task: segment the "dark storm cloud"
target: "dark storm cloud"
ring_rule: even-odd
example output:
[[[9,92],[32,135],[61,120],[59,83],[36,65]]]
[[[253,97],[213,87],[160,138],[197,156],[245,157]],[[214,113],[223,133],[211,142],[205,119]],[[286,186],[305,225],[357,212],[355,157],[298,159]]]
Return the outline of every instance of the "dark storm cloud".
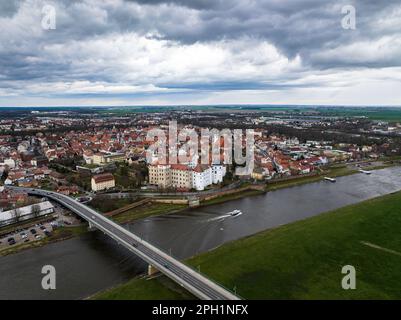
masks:
[[[401,44],[396,40],[401,38],[401,25],[389,18],[401,4],[399,0],[376,1],[372,0],[337,0],[333,1],[305,0],[142,0],[93,1],[85,0],[57,0],[49,1],[57,8],[57,30],[43,31],[40,26],[41,10],[46,0],[0,0],[0,89],[9,86],[10,81],[30,81],[34,83],[83,81],[113,83],[126,76],[124,66],[116,67],[119,60],[114,49],[122,44],[113,44],[110,38],[131,34],[167,42],[166,47],[199,44],[211,45],[250,38],[260,42],[265,41],[278,49],[279,53],[290,60],[299,57],[302,63],[302,73],[277,75],[274,79],[283,83],[293,80],[305,74],[328,70],[344,69],[401,67],[401,49],[397,48]],[[224,79],[212,79],[206,83],[203,77],[197,82],[192,79],[172,79],[170,83],[158,78],[164,75],[162,69],[159,74],[155,72],[153,83],[139,83],[144,76],[126,82],[131,85],[149,84],[168,89],[213,90],[232,90],[285,89],[294,85],[288,83],[279,85],[261,80],[252,74]],[[355,5],[357,16],[357,30],[344,30],[341,26],[341,7],[348,4]],[[236,55],[249,48],[231,46],[231,54]],[[110,47],[98,46],[106,38]],[[243,62],[248,64],[254,57],[245,56]],[[262,58],[260,62],[253,62],[254,66],[267,63]],[[67,49],[78,44],[83,44],[72,51]],[[133,49],[138,47],[138,43],[132,43]],[[139,72],[135,68],[131,75],[135,75]],[[91,52],[91,46],[95,43],[96,47]],[[298,84],[302,88],[308,84]],[[175,73],[170,70],[165,74]],[[113,54],[108,56],[110,50]]]
[[[13,16],[18,10],[20,4],[22,0],[1,0],[0,3],[0,18],[1,16],[8,17]]]
[[[199,21],[191,25],[186,23],[185,18],[174,23],[170,21],[156,20],[147,26],[154,27],[167,39],[177,40],[187,44],[199,41],[213,41],[223,39],[237,38],[246,35],[268,40],[278,47],[283,53],[291,57],[300,54],[308,64],[314,64],[311,53],[316,50],[331,48],[365,39],[372,39],[383,36],[386,32],[376,30],[372,25],[380,17],[385,18],[395,7],[400,5],[399,0],[390,0],[383,2],[371,0],[350,1],[346,0],[329,1],[313,0],[299,0],[287,1],[283,0],[263,1],[195,1],[176,0],[166,1],[161,0],[145,1],[131,1],[133,2],[151,5],[172,4],[199,9]],[[342,13],[341,6],[350,4],[354,5],[357,13],[357,30],[353,31],[344,30],[341,26]],[[394,61],[385,61],[382,66],[400,65],[400,60]],[[315,63],[320,67],[326,67],[321,59]],[[345,61],[343,66],[349,66],[349,62]],[[337,61],[338,67],[342,66],[341,61]],[[333,67],[333,64],[328,62],[327,67]],[[380,66],[380,60],[376,63]]]
[[[185,0],[172,0],[168,1],[164,0],[124,0],[130,2],[135,2],[139,4],[149,5],[172,4],[179,6],[182,6],[195,9],[204,10],[210,10],[229,6],[230,2],[231,4],[235,1],[229,0],[195,0],[191,1]]]

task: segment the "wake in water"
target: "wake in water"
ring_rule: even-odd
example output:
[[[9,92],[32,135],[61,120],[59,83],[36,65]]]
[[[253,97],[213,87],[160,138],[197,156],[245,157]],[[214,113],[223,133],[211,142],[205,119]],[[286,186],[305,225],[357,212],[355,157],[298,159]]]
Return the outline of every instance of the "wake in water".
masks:
[[[221,215],[217,217],[211,218],[207,220],[206,221],[206,222],[217,221],[222,221],[226,219],[227,218],[232,217],[236,217],[243,214],[240,210],[235,210],[230,212],[229,212],[225,214]]]

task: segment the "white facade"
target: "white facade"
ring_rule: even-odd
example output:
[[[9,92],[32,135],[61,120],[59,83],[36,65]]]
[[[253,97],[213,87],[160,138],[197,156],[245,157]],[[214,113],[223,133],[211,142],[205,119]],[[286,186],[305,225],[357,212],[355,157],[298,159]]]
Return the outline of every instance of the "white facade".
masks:
[[[16,167],[16,163],[14,159],[10,158],[6,159],[5,158],[3,163],[0,163],[0,165],[8,166],[10,169],[14,169]]]
[[[222,165],[212,165],[211,172],[212,170],[212,182],[213,184],[217,184],[223,182],[223,179],[226,174],[226,166]]]
[[[151,165],[149,168],[149,183],[159,186],[161,188],[167,188],[171,187],[176,188],[190,189],[192,188],[198,191],[204,190],[208,186],[214,184],[221,183],[226,173],[226,167],[223,165],[213,165],[212,167],[205,165],[198,165],[194,168],[188,165]]]
[[[211,167],[207,167],[206,169],[202,171],[198,171],[196,170],[192,171],[193,175],[193,180],[192,178],[193,184],[193,188],[199,191],[203,190],[208,186],[212,184],[212,171]]]
[[[15,210],[19,211],[18,212],[19,218],[20,221],[25,220],[27,220],[32,217],[34,207],[37,206],[39,210],[38,215],[42,216],[43,215],[50,214],[54,212],[54,207],[49,201],[45,201],[36,204],[23,207],[12,210],[1,212],[0,213],[0,224],[7,224],[8,221],[12,222],[15,218]]]
[[[114,177],[111,176],[110,178],[104,178],[96,177],[92,177],[91,181],[91,185],[92,191],[98,192],[97,191],[107,190],[115,187],[115,181]]]

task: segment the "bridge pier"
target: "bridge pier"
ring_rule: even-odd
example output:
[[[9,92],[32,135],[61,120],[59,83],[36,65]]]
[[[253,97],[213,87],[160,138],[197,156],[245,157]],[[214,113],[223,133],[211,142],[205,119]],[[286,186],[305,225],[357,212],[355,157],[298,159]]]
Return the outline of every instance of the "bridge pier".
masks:
[[[148,267],[148,276],[152,276],[160,271],[154,267],[155,266],[149,264]]]
[[[89,223],[88,229],[89,231],[93,231],[96,230],[95,224],[94,226],[89,220],[88,224]]]

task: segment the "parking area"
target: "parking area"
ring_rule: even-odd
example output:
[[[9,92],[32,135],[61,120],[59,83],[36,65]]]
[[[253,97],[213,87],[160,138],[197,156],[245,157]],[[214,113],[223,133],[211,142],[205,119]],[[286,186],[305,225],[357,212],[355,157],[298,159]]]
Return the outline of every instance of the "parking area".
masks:
[[[52,232],[58,227],[72,227],[80,224],[83,222],[77,216],[70,211],[54,203],[55,213],[46,220],[39,222],[25,225],[20,227],[16,226],[14,230],[0,235],[0,251],[3,249],[8,248],[22,244],[41,240],[51,235]]]
[[[17,229],[12,232],[5,234],[0,237],[0,249],[6,247],[10,247],[15,246],[19,244],[31,242],[39,240],[51,235],[51,233],[57,226],[57,221],[53,220],[54,221],[49,221],[36,224],[29,227]]]

